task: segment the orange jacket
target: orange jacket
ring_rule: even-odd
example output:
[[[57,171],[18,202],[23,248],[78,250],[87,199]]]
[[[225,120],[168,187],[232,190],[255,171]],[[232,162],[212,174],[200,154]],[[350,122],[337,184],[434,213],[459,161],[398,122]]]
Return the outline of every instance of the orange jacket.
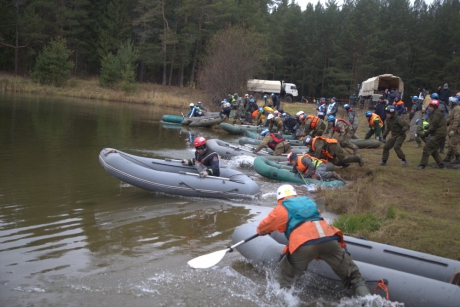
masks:
[[[284,249],[283,253],[288,252],[292,254],[298,247],[308,241],[329,236],[338,235],[341,239],[339,243],[344,248],[346,245],[344,241],[342,232],[338,229],[329,225],[326,221],[322,220],[321,221],[309,222],[305,222],[295,229],[292,232],[289,238],[289,242]],[[286,230],[288,219],[288,210],[282,205],[282,201],[288,198],[295,197],[297,196],[290,196],[278,201],[278,205],[273,209],[265,219],[261,221],[257,228],[257,232],[261,235],[267,234],[276,231],[284,233]],[[318,227],[323,230],[321,234],[318,230]]]

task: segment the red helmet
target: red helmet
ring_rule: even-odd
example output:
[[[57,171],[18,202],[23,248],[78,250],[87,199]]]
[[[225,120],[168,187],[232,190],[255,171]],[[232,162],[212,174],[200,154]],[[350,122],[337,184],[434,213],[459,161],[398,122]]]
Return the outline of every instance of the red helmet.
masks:
[[[439,100],[433,99],[432,99],[429,104],[431,106],[436,107],[436,108],[440,106],[440,104]]]
[[[194,146],[195,148],[200,147],[206,145],[206,139],[204,137],[198,136],[200,137],[195,138],[194,142]]]

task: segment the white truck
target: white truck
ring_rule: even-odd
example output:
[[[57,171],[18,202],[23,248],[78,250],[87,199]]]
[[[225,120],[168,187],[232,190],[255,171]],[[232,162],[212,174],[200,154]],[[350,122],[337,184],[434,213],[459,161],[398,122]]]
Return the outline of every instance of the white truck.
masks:
[[[361,85],[360,85],[358,98],[360,103],[359,108],[364,108],[365,104],[369,107],[374,105],[378,101],[379,97],[383,95],[385,89],[389,89],[393,88],[396,89],[396,92],[403,96],[404,88],[404,84],[401,78],[390,74],[384,74],[382,75],[376,76],[363,81]]]
[[[282,81],[263,80],[257,79],[252,79],[247,81],[247,90],[249,94],[253,94],[256,99],[260,99],[264,95],[270,95],[272,92],[280,96],[280,98],[287,102],[291,102],[295,100],[298,96],[298,91],[295,84],[291,83],[286,83]]]

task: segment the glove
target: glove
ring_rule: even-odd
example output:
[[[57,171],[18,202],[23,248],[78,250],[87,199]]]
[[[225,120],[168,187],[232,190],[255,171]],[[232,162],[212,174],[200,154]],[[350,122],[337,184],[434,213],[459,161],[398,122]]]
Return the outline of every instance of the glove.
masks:
[[[183,164],[187,164],[190,162],[186,159],[183,159],[182,162]]]
[[[379,141],[380,141],[380,137],[378,136],[376,136],[375,139]]]
[[[449,133],[449,137],[452,137],[454,135],[454,131],[452,129]]]
[[[199,174],[201,178],[205,178],[207,175],[208,177],[208,175],[207,171],[201,171]]]

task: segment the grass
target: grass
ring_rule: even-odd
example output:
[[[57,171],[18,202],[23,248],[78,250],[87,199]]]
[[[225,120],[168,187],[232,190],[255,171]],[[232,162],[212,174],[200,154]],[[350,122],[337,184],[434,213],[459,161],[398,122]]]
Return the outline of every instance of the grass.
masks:
[[[351,183],[340,189],[318,191],[318,197],[324,198],[327,210],[341,215],[335,225],[348,235],[357,236],[363,236],[371,240],[453,259],[460,260],[460,199],[459,170],[451,169],[442,170],[430,167],[420,171],[413,169],[419,164],[422,153],[422,148],[418,148],[415,142],[405,142],[402,148],[409,163],[408,167],[402,167],[400,162],[392,148],[386,168],[378,165],[381,160],[382,147],[375,149],[362,149],[358,152],[363,156],[365,164],[362,168],[355,164],[345,169],[335,169],[338,173]],[[283,105],[284,110],[292,114],[302,110],[309,114],[316,114],[315,106],[297,103]],[[358,136],[363,138],[368,129],[363,110],[358,109],[359,117]],[[345,118],[344,110],[339,110],[338,117]],[[429,163],[435,163],[431,157]]]
[[[16,77],[5,74],[0,74],[0,89],[4,91],[25,92],[43,95],[58,95],[82,98],[115,101],[144,104],[151,104],[172,107],[188,107],[190,102],[207,101],[207,95],[202,91],[194,89],[186,88],[162,86],[149,83],[140,84],[139,90],[133,93],[126,93],[121,90],[101,87],[97,78],[81,79],[73,78],[69,80],[61,87],[43,85],[33,82],[30,78]]]
[[[324,198],[327,210],[341,215],[336,224],[346,235],[363,236],[371,240],[453,259],[460,260],[460,203],[459,170],[441,170],[429,167],[422,171],[414,170],[421,158],[422,148],[417,148],[416,142],[406,143],[402,147],[409,164],[406,168],[401,167],[401,163],[392,149],[386,168],[378,165],[381,160],[382,148],[359,150],[366,164],[362,168],[355,164],[345,169],[338,168],[336,171],[350,183],[339,189],[319,190],[316,198]],[[205,106],[211,105],[202,91],[186,88],[170,87],[151,84],[141,84],[138,92],[128,95],[120,91],[100,87],[97,79],[71,79],[62,87],[42,86],[24,78],[0,75],[0,88],[3,90],[51,95],[63,95],[67,96],[169,106],[188,107],[190,102],[204,101]],[[301,110],[308,114],[316,114],[315,105],[302,103],[282,103],[281,107],[292,115]],[[358,109],[359,121],[358,135],[363,138],[368,129],[363,110]],[[341,108],[337,116],[345,119],[345,111]],[[430,158],[430,163],[435,162]]]

